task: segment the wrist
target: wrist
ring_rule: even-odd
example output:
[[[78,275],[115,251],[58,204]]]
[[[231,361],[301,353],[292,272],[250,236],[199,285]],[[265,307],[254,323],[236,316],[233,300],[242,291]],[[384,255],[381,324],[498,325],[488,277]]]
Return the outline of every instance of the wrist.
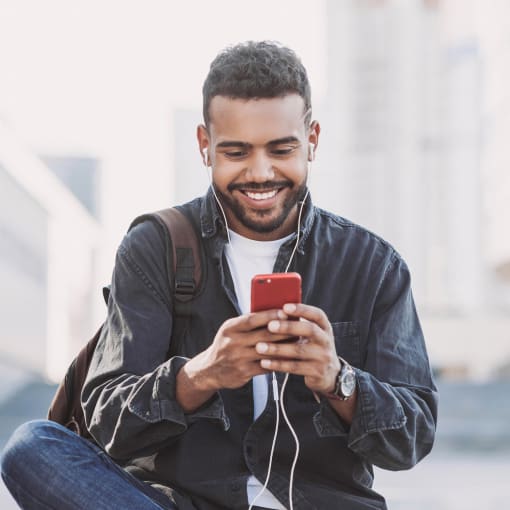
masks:
[[[212,397],[216,390],[212,388],[207,378],[202,371],[198,370],[195,364],[190,359],[179,371],[177,375],[176,386],[176,399],[186,413],[192,412],[198,408]]]
[[[196,392],[203,393],[212,393],[218,390],[217,389],[213,382],[212,378],[208,376],[207,370],[203,367],[198,356],[189,360],[181,369],[183,379],[186,379],[187,385]]]
[[[334,386],[330,391],[322,393],[322,395],[331,400],[340,400],[344,401],[350,399],[356,391],[356,377],[354,369],[342,358],[338,357],[340,364],[340,368],[335,379]]]

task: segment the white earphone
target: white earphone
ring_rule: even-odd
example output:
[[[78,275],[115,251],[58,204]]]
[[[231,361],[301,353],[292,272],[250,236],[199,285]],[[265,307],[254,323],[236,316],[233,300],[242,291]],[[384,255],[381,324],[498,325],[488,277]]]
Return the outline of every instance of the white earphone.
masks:
[[[204,148],[202,152],[204,163],[205,166],[207,167],[211,166],[209,164],[208,149],[206,148]]]

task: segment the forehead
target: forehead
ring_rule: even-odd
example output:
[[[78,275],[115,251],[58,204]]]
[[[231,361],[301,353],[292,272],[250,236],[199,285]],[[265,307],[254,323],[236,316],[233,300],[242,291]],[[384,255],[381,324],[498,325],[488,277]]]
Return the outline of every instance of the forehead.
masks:
[[[304,115],[304,99],[297,94],[289,94],[284,97],[252,99],[234,99],[223,96],[215,96],[211,101],[209,106],[210,126],[210,132],[213,139],[217,142],[228,140],[242,141],[254,144],[266,142],[289,136],[303,136],[305,132]]]

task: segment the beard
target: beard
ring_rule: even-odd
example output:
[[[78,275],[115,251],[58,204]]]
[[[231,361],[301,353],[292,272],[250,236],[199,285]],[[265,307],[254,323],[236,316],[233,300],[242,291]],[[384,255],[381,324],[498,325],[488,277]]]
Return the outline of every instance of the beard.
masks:
[[[269,233],[281,227],[293,209],[304,197],[306,193],[306,180],[297,185],[289,182],[281,182],[251,183],[240,185],[232,184],[227,187],[230,194],[224,193],[219,190],[213,185],[216,193],[222,205],[229,209],[230,211],[243,226],[254,232],[261,233]],[[236,189],[247,189],[255,191],[261,191],[265,189],[273,189],[277,187],[283,188],[288,187],[291,191],[283,203],[279,212],[276,216],[272,216],[273,212],[271,209],[253,211],[252,209],[248,209],[232,196],[232,191]]]

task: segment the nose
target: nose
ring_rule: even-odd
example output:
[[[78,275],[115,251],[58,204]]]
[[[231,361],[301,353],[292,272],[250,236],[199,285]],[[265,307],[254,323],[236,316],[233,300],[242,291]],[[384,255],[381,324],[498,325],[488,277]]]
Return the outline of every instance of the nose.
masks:
[[[273,179],[275,174],[273,168],[272,159],[265,153],[267,152],[260,150],[262,151],[255,151],[251,158],[250,157],[249,166],[247,170],[247,179],[256,182],[265,182]]]

